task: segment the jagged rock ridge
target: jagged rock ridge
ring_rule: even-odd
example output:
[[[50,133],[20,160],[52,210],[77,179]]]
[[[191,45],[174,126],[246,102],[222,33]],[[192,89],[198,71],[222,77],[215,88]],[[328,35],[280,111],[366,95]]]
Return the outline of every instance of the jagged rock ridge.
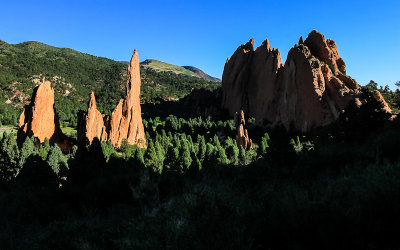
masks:
[[[91,93],[88,107],[88,111],[84,116],[79,118],[78,133],[78,139],[87,138],[91,144],[94,138],[97,138],[101,141],[109,141],[116,147],[121,146],[123,140],[126,139],[130,145],[137,145],[140,147],[145,147],[145,137],[143,124],[141,116],[140,95],[140,87],[141,83],[138,52],[134,50],[128,69],[128,77],[126,86],[127,92],[125,99],[121,99],[111,115],[102,115],[97,109],[94,92]]]
[[[239,46],[231,58],[226,59],[222,81],[222,101],[221,106],[232,115],[238,110],[243,109],[248,115],[256,118],[258,124],[268,124],[272,126],[282,125],[288,130],[293,130],[305,132],[317,127],[327,125],[336,120],[351,101],[361,105],[367,100],[359,100],[362,90],[355,80],[346,74],[346,66],[344,61],[339,55],[336,44],[333,40],[326,40],[324,35],[314,30],[310,33],[304,42],[301,36],[298,43],[289,51],[286,62],[282,65],[279,49],[271,49],[268,39],[264,41],[261,46],[254,50],[254,38],[244,45]],[[386,103],[382,97],[384,108]],[[391,110],[385,109],[388,113]]]

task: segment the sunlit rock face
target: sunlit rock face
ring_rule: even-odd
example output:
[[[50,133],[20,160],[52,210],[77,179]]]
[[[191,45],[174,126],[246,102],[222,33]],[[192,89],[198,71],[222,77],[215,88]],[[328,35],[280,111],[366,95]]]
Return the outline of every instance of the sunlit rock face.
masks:
[[[42,83],[33,90],[31,102],[25,109],[22,113],[19,118],[18,131],[18,141],[23,142],[27,136],[33,136],[37,138],[40,142],[44,142],[45,138],[55,141],[62,133],[60,128],[59,123],[58,117],[55,110],[54,101],[54,91],[52,87],[50,82],[43,79]]]
[[[141,80],[140,76],[139,57],[137,51],[134,50],[128,69],[128,77],[126,85],[127,93],[126,97],[120,100],[118,104],[110,116],[101,114],[97,109],[95,97],[94,93],[91,93],[88,110],[86,114],[79,123],[78,130],[78,139],[87,138],[91,144],[94,138],[97,138],[101,141],[109,141],[116,147],[121,146],[122,141],[126,139],[129,144],[141,147],[145,147],[145,136],[143,124],[141,116],[140,95]]]
[[[225,65],[222,81],[222,101],[221,106],[232,115],[238,110],[243,109],[245,113],[252,117],[255,117],[258,124],[267,124],[271,126],[283,125],[287,130],[306,132],[316,127],[328,125],[337,119],[342,111],[352,102],[361,105],[368,100],[359,100],[362,90],[355,80],[346,74],[346,65],[344,61],[339,55],[336,43],[331,39],[326,40],[323,34],[314,30],[310,33],[305,41],[300,37],[299,42],[289,51],[285,64],[282,65],[279,49],[271,49],[268,39],[264,41],[261,46],[254,50],[254,42],[253,38],[246,45],[241,45],[227,61]],[[387,104],[383,98],[379,97],[384,108]],[[392,112],[388,108],[386,112]]]

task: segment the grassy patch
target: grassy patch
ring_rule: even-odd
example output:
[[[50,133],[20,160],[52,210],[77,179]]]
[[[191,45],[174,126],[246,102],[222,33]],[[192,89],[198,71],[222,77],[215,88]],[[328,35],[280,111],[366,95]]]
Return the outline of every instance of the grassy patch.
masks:
[[[75,128],[69,127],[65,127],[61,128],[62,132],[66,135],[72,137],[76,137],[77,133],[77,130]]]
[[[162,71],[171,72],[177,74],[181,74],[194,77],[198,77],[198,75],[197,75],[193,72],[180,66],[170,64],[155,60],[151,59],[147,60],[140,64],[143,68],[158,71]]]
[[[4,135],[2,134],[6,132],[6,131],[8,132],[16,135],[17,133],[17,129],[15,127],[9,126],[2,126],[4,127],[0,127],[0,135]]]

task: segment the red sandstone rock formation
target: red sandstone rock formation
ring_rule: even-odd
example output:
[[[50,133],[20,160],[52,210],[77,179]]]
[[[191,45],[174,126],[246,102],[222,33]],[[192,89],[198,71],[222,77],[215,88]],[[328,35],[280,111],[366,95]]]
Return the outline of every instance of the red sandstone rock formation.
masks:
[[[54,91],[52,87],[50,82],[43,79],[42,83],[34,89],[32,96],[31,103],[25,108],[24,112],[20,115],[19,119],[18,132],[18,141],[23,142],[26,136],[33,136],[38,138],[40,142],[44,142],[45,138],[53,141],[57,140],[62,133],[59,124],[58,117],[55,110],[54,103]]]
[[[92,142],[95,137],[97,137],[100,141],[104,141],[107,140],[107,133],[106,128],[104,122],[104,118],[102,114],[97,110],[96,102],[94,92],[91,92],[90,97],[89,105],[88,106],[88,110],[85,121],[85,125],[86,136],[90,143]]]
[[[126,86],[127,90],[127,95],[125,99],[121,99],[116,107],[110,116],[104,116],[97,110],[94,93],[91,93],[91,98],[89,104],[88,112],[83,119],[83,124],[78,127],[78,137],[81,139],[85,137],[91,142],[96,137],[101,141],[110,141],[115,147],[119,147],[125,138],[129,144],[133,145],[135,144],[141,147],[145,147],[145,137],[143,124],[141,116],[140,97],[140,87],[141,83],[140,76],[139,59],[137,51],[135,49],[128,68],[128,77]]]
[[[386,112],[391,114],[392,112],[391,108],[389,106],[383,97],[381,93],[377,90],[376,89],[373,93],[373,95],[374,99],[380,103],[382,107],[382,111],[383,110]]]
[[[238,147],[242,146],[245,150],[251,150],[252,148],[252,140],[250,139],[249,138],[248,134],[247,129],[244,128],[245,122],[244,113],[242,109],[239,114],[236,112],[234,117],[234,121],[237,131],[236,141]]]
[[[360,99],[361,89],[355,80],[346,75],[346,66],[344,61],[339,55],[336,44],[333,40],[325,40],[324,35],[314,30],[308,36],[304,43],[302,38],[289,52],[284,66],[282,66],[279,50],[271,48],[267,39],[254,51],[254,39],[250,40],[246,45],[241,45],[226,62],[222,79],[222,106],[232,115],[240,108],[250,115],[255,117],[258,124],[268,123],[273,126],[282,125],[288,130],[293,130],[305,132],[317,127],[326,125],[337,119],[350,102],[356,102],[359,106],[364,102]],[[382,96],[383,107],[388,107]]]

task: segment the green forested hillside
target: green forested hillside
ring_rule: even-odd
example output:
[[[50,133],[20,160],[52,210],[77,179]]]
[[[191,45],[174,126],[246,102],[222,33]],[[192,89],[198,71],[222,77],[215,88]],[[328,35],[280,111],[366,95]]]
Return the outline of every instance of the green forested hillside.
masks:
[[[193,77],[198,77],[195,73],[189,70],[179,66],[171,64],[152,59],[148,59],[140,63],[141,68],[148,69],[159,72],[169,72],[180,75],[192,76]]]
[[[90,91],[95,91],[99,110],[104,113],[110,113],[120,98],[124,96],[126,76],[126,64],[109,59],[94,56],[66,48],[58,48],[37,42],[26,42],[15,45],[0,41],[0,123],[5,124],[15,124],[23,105],[29,101],[34,86],[44,77],[51,81],[55,90],[55,97],[56,107],[61,120],[72,125],[76,124],[76,114],[79,109],[86,109]],[[146,102],[153,102],[160,99],[175,99],[185,96],[194,88],[202,88],[215,89],[220,85],[197,78],[163,72],[158,72],[142,69],[142,100]]]
[[[195,73],[202,78],[209,81],[217,82],[221,82],[221,79],[214,77],[211,76],[207,74],[201,70],[195,67],[191,66],[182,66],[182,67],[191,71]]]
[[[211,76],[207,74],[201,70],[195,67],[191,66],[179,66],[167,63],[152,59],[146,59],[146,60],[140,63],[141,68],[143,69],[147,69],[158,72],[166,72],[173,73],[179,75],[189,76],[202,79],[207,81],[216,82],[221,82],[221,80],[217,78]]]

